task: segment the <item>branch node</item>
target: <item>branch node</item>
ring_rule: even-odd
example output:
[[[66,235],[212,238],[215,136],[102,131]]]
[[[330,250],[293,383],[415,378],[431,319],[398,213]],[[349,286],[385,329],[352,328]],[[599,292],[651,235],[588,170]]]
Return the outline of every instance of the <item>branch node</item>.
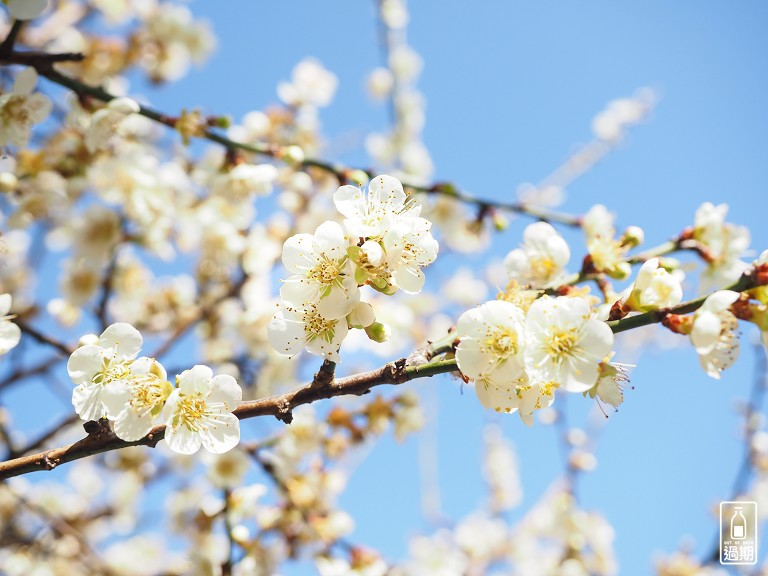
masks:
[[[45,469],[49,471],[54,469],[58,464],[59,460],[50,458],[50,452],[46,452],[44,456],[41,464],[44,465]]]
[[[290,424],[293,420],[292,411],[290,403],[287,399],[283,398],[279,400],[277,407],[278,412],[275,417],[286,424]]]
[[[318,371],[314,376],[314,378],[310,386],[312,387],[321,389],[329,387],[333,383],[336,364],[326,358]]]

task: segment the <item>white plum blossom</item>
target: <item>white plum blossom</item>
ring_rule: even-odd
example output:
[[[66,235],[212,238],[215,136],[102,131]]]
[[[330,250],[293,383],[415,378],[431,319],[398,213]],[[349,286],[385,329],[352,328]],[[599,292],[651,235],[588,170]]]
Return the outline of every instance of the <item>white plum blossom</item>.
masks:
[[[177,376],[178,387],[173,390],[165,404],[162,415],[166,425],[165,440],[171,450],[183,454],[194,454],[202,447],[215,454],[220,454],[228,451],[238,444],[240,437],[240,427],[238,418],[231,413],[242,401],[242,390],[236,381],[232,376],[222,374],[215,376],[209,366],[197,365]]]
[[[339,349],[348,332],[347,321],[345,317],[333,319],[325,317],[319,313],[316,304],[301,308],[294,308],[284,307],[278,310],[269,323],[268,328],[268,335],[269,341],[273,348],[282,354],[292,356],[298,353],[305,347],[311,353],[335,362],[340,362]]]
[[[399,221],[393,224],[383,240],[387,261],[393,284],[408,294],[416,294],[421,292],[426,278],[421,268],[429,265],[436,259],[439,247],[437,242],[430,233],[431,223],[424,218],[418,217]]]
[[[0,148],[10,145],[21,147],[28,145],[30,131],[33,125],[43,121],[49,114],[52,108],[51,100],[42,93],[33,93],[38,77],[37,72],[32,68],[26,68],[17,74],[11,93],[0,94]]]
[[[136,328],[126,323],[117,323],[110,326],[100,335],[96,344],[81,346],[73,352],[68,361],[67,368],[70,377],[76,386],[73,391],[72,402],[78,415],[84,420],[97,420],[109,414],[104,401],[104,394],[107,388],[113,389],[115,385],[129,386],[136,377],[132,365],[143,344],[142,336]]]
[[[713,287],[731,283],[737,280],[749,265],[740,260],[749,246],[750,242],[750,234],[748,228],[725,222],[728,209],[727,203],[716,206],[709,202],[704,202],[696,212],[694,222],[693,238],[705,246],[714,259],[709,264],[707,269],[702,275],[702,283],[701,290],[706,291]]]
[[[530,378],[536,381],[556,383],[566,391],[579,393],[590,389],[597,383],[600,362],[610,353],[614,340],[612,331],[606,323],[594,317],[588,301],[580,297],[552,297],[544,296],[533,303],[526,317],[526,346],[524,357],[526,370]]]
[[[0,295],[0,355],[5,354],[15,347],[19,342],[21,337],[21,332],[18,326],[10,321],[15,317],[9,314],[12,303],[12,296],[8,293]]]
[[[543,222],[538,222],[529,225],[524,232],[524,242],[522,246],[509,252],[505,258],[504,264],[510,278],[522,284],[530,284],[537,289],[549,286],[556,282],[563,274],[564,268],[570,257],[570,250],[567,243],[550,224]]]
[[[459,343],[456,352],[457,365],[464,376],[474,380],[476,393],[482,405],[498,412],[518,412],[524,422],[531,425],[533,411],[550,405],[554,399],[554,390],[558,387],[557,383],[531,383],[524,369],[524,353],[526,344],[525,319],[522,309],[509,302],[495,299],[462,314],[457,323],[456,333]]]
[[[677,305],[681,302],[683,293],[681,284],[677,277],[660,266],[658,258],[651,258],[644,263],[638,272],[637,278],[626,301],[626,305],[632,310],[644,312]]]
[[[554,401],[554,394],[559,386],[556,382],[536,383],[530,382],[524,372],[521,377],[514,381],[508,382],[475,382],[475,389],[478,399],[484,407],[499,412],[513,413],[517,412],[524,423],[529,426],[533,424],[533,411],[551,406]]]
[[[211,180],[210,185],[213,193],[235,201],[247,200],[256,195],[262,196],[272,192],[273,184],[279,175],[276,167],[270,164],[262,164],[258,165],[243,163],[236,166],[227,172],[215,174]]]
[[[456,355],[457,364],[462,373],[475,381],[478,387],[501,383],[506,386],[515,383],[523,374],[523,352],[525,348],[525,318],[522,310],[513,304],[505,301],[495,300],[464,312],[458,319],[456,327],[456,335],[459,340]]]
[[[693,319],[693,324],[690,334],[690,339],[698,354],[701,365],[709,376],[719,380],[721,372],[732,365],[739,356],[739,345],[737,333],[738,321],[732,312],[728,308],[740,297],[738,292],[727,290],[720,290],[708,296],[702,305],[696,312]]]
[[[334,195],[334,203],[339,212],[345,216],[344,224],[350,236],[372,239],[381,239],[396,221],[406,218],[420,216],[420,206],[409,206],[406,202],[407,197],[399,180],[391,176],[381,175],[370,180],[366,196],[359,187],[348,185],[340,187]]]
[[[139,105],[132,99],[125,97],[113,99],[104,107],[93,113],[90,120],[90,124],[85,134],[85,143],[88,150],[92,152],[105,148],[115,135],[121,134],[123,124],[131,115],[136,114],[140,111]]]
[[[114,432],[121,439],[129,442],[139,440],[149,433],[162,410],[165,402],[172,391],[172,385],[167,380],[166,370],[155,360],[147,357],[141,357],[130,363],[131,376],[113,381],[105,385],[101,398],[107,412],[107,418],[114,421]]]
[[[332,101],[338,82],[337,77],[331,72],[324,68],[320,62],[310,57],[299,62],[293,69],[291,82],[282,82],[278,85],[277,92],[280,99],[285,103],[291,106],[309,105],[319,107],[325,107]]]
[[[289,238],[283,246],[282,261],[287,270],[293,275],[283,282],[280,292],[281,299],[286,306],[293,308],[300,308],[316,304],[318,313],[328,319],[337,319],[347,315],[357,303],[360,297],[357,283],[351,271],[347,250],[349,246],[349,239],[339,224],[328,221],[319,226],[314,235],[306,234],[298,234]]]

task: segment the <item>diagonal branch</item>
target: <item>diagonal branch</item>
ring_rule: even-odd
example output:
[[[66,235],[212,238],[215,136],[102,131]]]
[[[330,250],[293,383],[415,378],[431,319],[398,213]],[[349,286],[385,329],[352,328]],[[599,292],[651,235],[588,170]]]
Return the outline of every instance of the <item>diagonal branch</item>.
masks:
[[[368,393],[373,387],[386,384],[397,385],[416,379],[458,371],[456,358],[410,364],[404,357],[374,370],[336,379],[328,377],[331,367],[330,363],[321,368],[322,379],[327,380],[326,384],[318,386],[317,377],[311,382],[291,392],[266,398],[243,402],[233,412],[240,420],[264,416],[273,416],[286,423],[292,422],[292,410],[299,406],[342,395],[362,395]],[[70,445],[0,463],[0,480],[39,470],[51,470],[61,464],[117,449],[142,445],[154,447],[164,436],[166,427],[162,425],[155,426],[147,436],[135,442],[129,442],[118,439],[110,429],[107,421],[88,422],[84,425],[88,433],[87,437]],[[661,322],[670,314],[690,313],[702,306],[706,296],[676,306],[608,322],[613,332],[617,333],[643,326]],[[768,266],[763,265],[746,271],[739,280],[727,289],[740,292],[768,283]]]
[[[486,212],[491,208],[530,216],[537,219],[576,227],[581,226],[581,217],[533,206],[523,202],[504,202],[477,198],[458,189],[455,185],[447,183],[437,183],[433,185],[425,185],[405,180],[402,185],[412,190],[421,193],[445,195],[463,203],[477,205],[481,212]],[[112,101],[116,96],[98,87],[91,86],[57,71],[47,62],[37,63],[33,61],[30,65],[35,66],[39,73],[50,81],[67,88],[82,96],[88,96],[104,102]],[[232,140],[206,127],[198,136],[219,144],[231,150],[237,149],[278,159],[287,157],[289,147],[264,143],[250,144]],[[352,181],[353,174],[360,173],[360,169],[316,159],[306,158],[300,164],[306,168],[312,167],[334,175],[341,184]],[[139,114],[176,130],[177,118],[149,107],[141,105]],[[370,177],[374,176],[369,170],[362,170]]]

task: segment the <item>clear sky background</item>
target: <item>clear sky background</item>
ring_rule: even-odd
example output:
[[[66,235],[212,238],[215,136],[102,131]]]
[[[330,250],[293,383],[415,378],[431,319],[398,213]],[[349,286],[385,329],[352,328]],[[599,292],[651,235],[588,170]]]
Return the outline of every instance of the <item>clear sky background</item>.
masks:
[[[600,201],[617,213],[619,228],[633,223],[644,228],[649,247],[663,241],[691,223],[695,209],[705,200],[730,204],[729,220],[751,227],[756,253],[768,246],[766,191],[768,187],[768,78],[766,74],[768,5],[763,2],[482,2],[411,2],[410,44],[424,57],[425,67],[419,87],[428,99],[425,141],[433,156],[437,180],[449,180],[482,197],[513,199],[517,183],[539,180],[567,157],[577,143],[588,141],[591,118],[611,99],[628,96],[641,86],[655,87],[662,99],[649,122],[634,129],[624,145],[569,188],[564,209],[578,214]],[[597,450],[598,468],[579,482],[581,501],[586,508],[600,510],[616,528],[616,550],[623,574],[650,572],[653,553],[673,550],[691,536],[700,555],[711,546],[716,524],[711,510],[727,497],[742,453],[733,402],[747,396],[752,374],[751,326],[744,326],[742,359],[718,382],[705,376],[692,349],[643,353],[624,406],[606,423]],[[386,109],[369,101],[363,87],[367,72],[379,62],[373,2],[349,1],[325,2],[191,2],[192,9],[212,20],[221,45],[207,66],[152,99],[162,107],[199,104],[209,111],[239,115],[275,101],[274,87],[303,56],[315,56],[340,77],[335,103],[321,113],[330,140],[329,153],[346,161],[367,164],[360,141],[367,132],[387,126]],[[383,441],[357,469],[343,502],[359,520],[353,541],[369,543],[391,558],[404,557],[408,535],[431,528],[419,518],[418,445]],[[412,386],[436,391],[427,395],[438,416],[439,473],[444,514],[456,520],[484,499],[480,469],[483,423],[494,418],[480,408],[471,391],[461,396],[457,383],[445,378]],[[498,419],[520,456],[526,508],[541,495],[562,466],[554,430],[540,425],[528,430],[516,417]],[[518,219],[509,234],[497,238],[492,252],[500,256],[519,243],[524,222]],[[570,420],[578,425],[593,407],[575,395],[568,399]]]
[[[481,197],[514,200],[517,183],[540,180],[567,157],[577,143],[589,140],[591,118],[611,99],[628,96],[641,86],[655,87],[662,98],[650,121],[636,128],[618,150],[569,187],[563,210],[580,214],[596,203],[605,203],[616,215],[619,228],[632,224],[644,227],[648,247],[656,245],[692,223],[695,210],[705,200],[730,204],[729,220],[750,227],[755,256],[768,245],[766,192],[768,188],[768,4],[761,1],[719,2],[609,1],[471,2],[411,2],[410,44],[424,57],[425,67],[419,87],[428,100],[425,140],[434,160],[437,180],[449,180]],[[668,351],[644,350],[641,357],[626,358],[638,364],[624,405],[604,425],[597,450],[598,468],[578,483],[582,506],[600,511],[615,526],[617,555],[623,574],[650,573],[653,553],[673,551],[690,537],[699,555],[710,548],[717,523],[712,513],[720,500],[726,500],[742,454],[734,403],[748,394],[752,376],[752,326],[743,325],[741,361],[718,382],[705,376],[691,347]],[[208,2],[195,0],[190,9],[212,21],[220,46],[208,63],[179,82],[161,89],[133,86],[159,108],[170,112],[198,106],[208,113],[228,113],[235,118],[276,101],[275,87],[301,58],[313,55],[340,77],[336,99],[320,116],[329,139],[328,158],[368,166],[362,143],[365,133],[387,127],[386,107],[371,102],[365,91],[365,75],[380,62],[373,1]],[[516,416],[500,418],[483,411],[469,389],[462,396],[459,385],[448,377],[408,384],[425,392],[435,421],[443,513],[456,520],[484,501],[481,466],[483,424],[496,419],[518,450],[525,498],[518,516],[537,500],[563,468],[555,430],[545,426],[525,427]],[[420,517],[419,444],[414,439],[401,446],[386,438],[356,469],[342,503],[358,519],[353,541],[371,545],[393,561],[405,557],[409,535],[434,529]],[[490,257],[500,257],[519,243],[526,220],[514,220],[510,232],[495,238]],[[583,423],[594,404],[575,395],[567,399],[570,422]],[[575,244],[572,269],[581,258],[581,245]],[[442,275],[427,274],[434,290]],[[634,338],[630,333],[617,336],[617,342]]]

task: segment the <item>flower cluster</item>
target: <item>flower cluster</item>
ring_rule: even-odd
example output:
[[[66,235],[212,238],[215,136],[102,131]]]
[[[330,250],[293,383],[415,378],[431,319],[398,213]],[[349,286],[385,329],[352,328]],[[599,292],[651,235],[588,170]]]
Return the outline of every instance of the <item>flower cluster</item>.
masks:
[[[233,377],[228,375],[214,375],[208,366],[197,365],[177,376],[177,388],[172,386],[162,365],[152,358],[138,356],[143,343],[142,335],[131,324],[117,323],[108,327],[93,343],[81,346],[71,354],[67,367],[70,377],[75,384],[71,401],[82,420],[97,420],[105,417],[114,423],[114,432],[121,439],[130,442],[137,441],[148,434],[159,416],[166,425],[165,441],[173,451],[184,454],[196,453],[201,445],[214,454],[227,452],[239,442],[240,435],[239,420],[231,413],[242,400],[242,391]]]
[[[473,380],[479,400],[485,407],[502,412],[518,412],[526,423],[531,424],[533,411],[552,405],[555,391],[560,388],[568,392],[582,393],[594,388],[613,346],[613,333],[606,323],[596,318],[588,300],[582,297],[553,297],[544,296],[534,301],[527,311],[513,303],[501,300],[487,302],[462,314],[457,323],[457,335],[459,342],[456,352],[457,364],[463,375]]]
[[[281,306],[269,325],[269,339],[273,347],[281,353],[293,355],[305,348],[312,353],[335,362],[339,361],[339,348],[350,328],[363,328],[371,339],[379,341],[386,337],[386,327],[375,321],[375,314],[370,304],[361,301],[360,287],[366,285],[387,296],[400,290],[409,294],[418,294],[422,289],[425,279],[422,268],[432,263],[437,256],[438,244],[430,233],[431,223],[420,216],[420,206],[408,201],[401,183],[395,178],[382,175],[371,180],[365,195],[360,188],[348,185],[340,187],[334,195],[335,206],[344,217],[343,227],[334,221],[326,221],[318,227],[313,235],[304,233],[289,237],[283,245],[282,261],[291,276],[284,281],[280,291]]]

